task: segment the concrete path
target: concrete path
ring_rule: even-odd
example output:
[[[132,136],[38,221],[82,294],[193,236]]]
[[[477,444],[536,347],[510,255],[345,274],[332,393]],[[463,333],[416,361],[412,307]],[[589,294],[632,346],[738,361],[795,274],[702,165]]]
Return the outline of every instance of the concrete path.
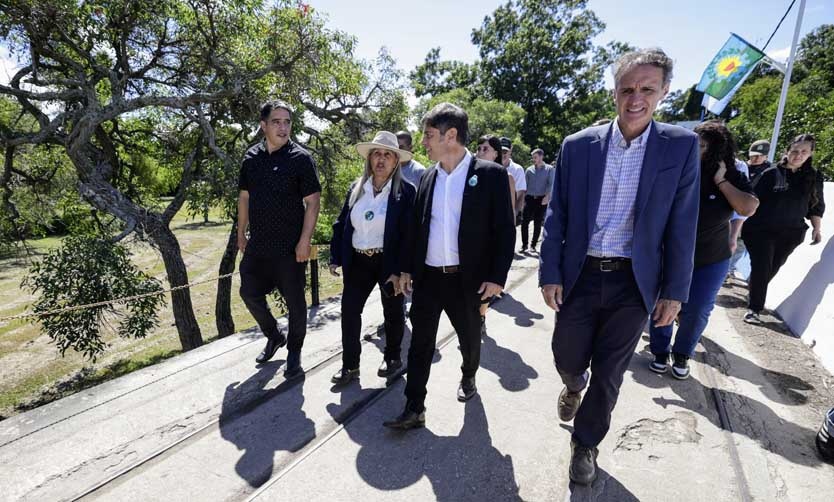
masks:
[[[511,274],[507,293],[488,315],[488,336],[482,345],[482,368],[478,374],[479,396],[463,405],[455,400],[461,360],[454,333],[445,317],[441,323],[437,355],[430,378],[426,429],[394,434],[381,426],[382,421],[399,413],[404,402],[402,377],[388,382],[375,376],[383,343],[376,336],[364,343],[360,381],[339,390],[328,379],[340,367],[338,303],[330,303],[312,313],[304,357],[305,377],[290,381],[283,380],[283,350],[273,362],[257,367],[253,361],[263,344],[256,331],[235,335],[165,362],[0,423],[0,500],[320,500],[324,501],[375,500],[682,500],[726,501],[745,500],[829,500],[834,490],[834,467],[819,461],[812,446],[816,427],[768,376],[767,364],[750,355],[722,307],[715,310],[689,380],[680,381],[648,372],[647,338],[640,343],[626,376],[610,432],[600,447],[601,476],[590,488],[574,487],[567,480],[571,425],[558,422],[555,399],[562,388],[549,353],[554,314],[541,301],[536,283],[536,260],[518,257]],[[366,307],[365,331],[372,334],[382,318],[377,298]]]

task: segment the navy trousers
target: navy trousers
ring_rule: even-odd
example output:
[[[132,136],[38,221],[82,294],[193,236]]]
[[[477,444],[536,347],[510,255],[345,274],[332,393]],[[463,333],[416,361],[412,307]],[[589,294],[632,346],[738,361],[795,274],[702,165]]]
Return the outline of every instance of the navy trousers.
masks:
[[[557,370],[568,389],[577,392],[588,387],[574,421],[573,441],[590,449],[598,445],[609,431],[611,414],[617,401],[623,378],[648,316],[631,269],[604,272],[587,263],[557,314],[552,343],[552,349]]]

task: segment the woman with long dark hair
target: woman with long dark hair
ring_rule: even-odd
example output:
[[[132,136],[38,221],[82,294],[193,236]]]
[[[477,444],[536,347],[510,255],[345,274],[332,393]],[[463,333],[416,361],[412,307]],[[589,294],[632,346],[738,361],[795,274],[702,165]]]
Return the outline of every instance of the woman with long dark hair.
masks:
[[[748,311],[743,320],[751,324],[761,322],[759,315],[764,308],[769,283],[796,247],[804,241],[808,227],[804,220],[810,220],[812,227],[811,244],[818,244],[821,240],[821,223],[825,207],[823,195],[823,177],[812,165],[812,158],[815,146],[815,138],[810,134],[801,134],[793,139],[788,147],[785,155],[777,164],[765,169],[755,181],[754,191],[762,203],[755,215],[747,220],[742,229],[742,237],[750,254],[751,272],[748,282],[749,292]]]
[[[399,149],[397,138],[392,132],[380,131],[371,142],[357,144],[356,149],[365,159],[365,166],[362,176],[351,186],[340,215],[334,224],[330,248],[331,252],[330,271],[335,276],[340,265],[344,271],[344,285],[341,302],[342,314],[341,319],[343,354],[342,367],[330,380],[335,384],[346,384],[359,376],[361,316],[367,299],[375,287],[379,285],[382,301],[386,345],[383,361],[377,373],[381,377],[391,377],[401,370],[401,344],[405,328],[404,299],[399,287],[400,266],[411,258],[407,237],[416,191],[415,187],[404,179],[400,170],[401,162],[407,162],[413,156],[410,152]]]
[[[694,261],[694,269],[687,302],[682,305],[674,345],[670,345],[672,338],[672,325],[650,328],[650,349],[656,359],[649,365],[652,372],[663,373],[667,372],[670,351],[673,355],[672,374],[675,378],[684,379],[689,376],[688,360],[692,355],[706,327],[718,292],[726,276],[732,254],[728,237],[730,228],[729,221],[734,211],[743,216],[748,216],[757,210],[758,201],[746,176],[735,168],[736,144],[728,129],[721,121],[709,121],[698,125],[694,130],[698,134],[701,151],[700,199]]]

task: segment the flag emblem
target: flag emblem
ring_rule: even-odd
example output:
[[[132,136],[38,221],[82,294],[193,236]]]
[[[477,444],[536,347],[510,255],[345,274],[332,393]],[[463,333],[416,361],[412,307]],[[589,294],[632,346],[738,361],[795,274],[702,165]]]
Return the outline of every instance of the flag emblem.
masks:
[[[731,36],[706,68],[696,89],[716,99],[721,100],[735,89],[754,68],[764,55],[760,50],[748,43],[736,34],[731,34]]]

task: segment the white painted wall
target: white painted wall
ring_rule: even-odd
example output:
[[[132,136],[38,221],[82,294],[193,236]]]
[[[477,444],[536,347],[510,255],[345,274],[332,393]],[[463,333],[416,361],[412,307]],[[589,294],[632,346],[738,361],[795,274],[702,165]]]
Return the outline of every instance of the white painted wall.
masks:
[[[766,307],[777,311],[793,332],[797,335],[816,352],[829,372],[834,373],[834,183],[826,182],[824,193],[827,209],[822,222],[822,242],[817,245],[809,245],[811,234],[810,227],[807,233],[806,241],[795,250],[769,286]]]

